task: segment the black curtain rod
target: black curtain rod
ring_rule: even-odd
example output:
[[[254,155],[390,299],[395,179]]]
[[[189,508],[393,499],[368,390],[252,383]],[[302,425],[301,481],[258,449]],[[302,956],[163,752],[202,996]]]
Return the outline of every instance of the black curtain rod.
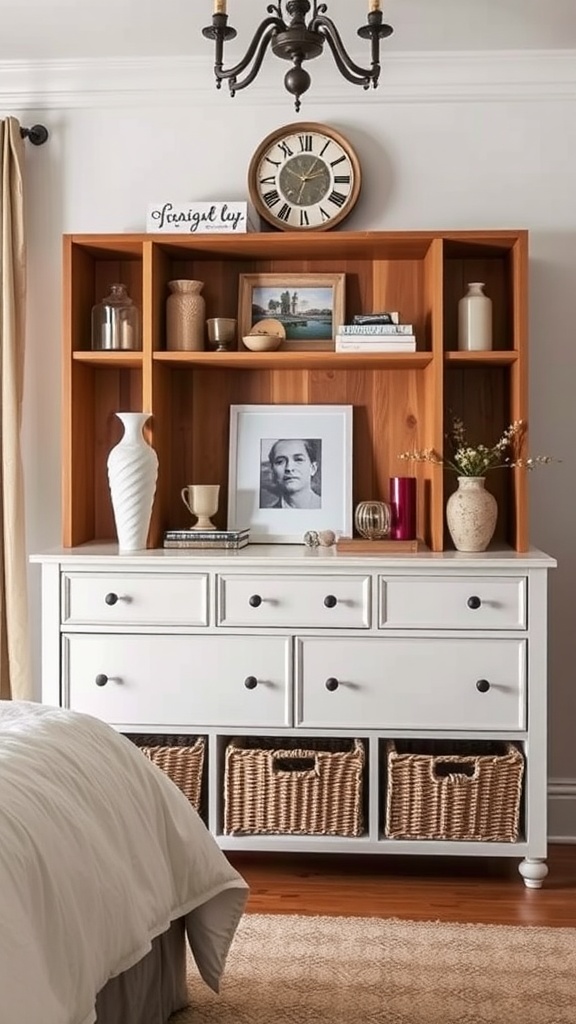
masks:
[[[31,143],[36,146],[39,146],[46,142],[49,136],[47,128],[39,123],[29,128],[20,127],[20,134],[22,138],[28,138]]]

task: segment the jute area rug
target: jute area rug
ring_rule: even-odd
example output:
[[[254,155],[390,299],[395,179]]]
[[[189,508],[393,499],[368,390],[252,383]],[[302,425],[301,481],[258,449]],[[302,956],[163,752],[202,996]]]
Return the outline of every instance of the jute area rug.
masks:
[[[371,918],[248,915],[243,917],[230,952],[220,995],[213,995],[199,979],[195,966],[189,965],[190,1008],[173,1015],[169,1024],[416,1024],[576,1024],[576,929],[409,922]]]

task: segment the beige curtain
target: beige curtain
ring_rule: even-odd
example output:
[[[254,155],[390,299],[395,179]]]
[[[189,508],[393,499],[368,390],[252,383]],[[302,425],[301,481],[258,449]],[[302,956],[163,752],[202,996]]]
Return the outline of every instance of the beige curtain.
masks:
[[[24,154],[19,122],[11,117],[0,121],[1,182],[0,205],[0,537],[0,698],[32,699],[28,629],[26,556],[25,549],[23,479],[20,446],[20,433],[23,385],[26,276],[23,197],[23,166]]]

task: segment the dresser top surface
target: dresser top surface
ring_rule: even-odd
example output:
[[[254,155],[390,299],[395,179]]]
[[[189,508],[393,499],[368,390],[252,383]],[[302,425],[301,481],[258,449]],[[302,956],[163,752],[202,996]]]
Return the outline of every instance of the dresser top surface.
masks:
[[[382,552],[368,553],[338,552],[335,547],[311,549],[299,544],[251,544],[240,550],[201,549],[197,551],[186,549],[151,549],[143,551],[119,553],[117,543],[94,542],[74,548],[56,547],[30,556],[30,562],[46,563],[87,564],[109,563],[112,559],[119,567],[137,566],[155,568],[161,565],[171,566],[262,567],[311,568],[314,564],[327,570],[352,568],[375,569],[411,569],[421,571],[432,569],[479,569],[483,570],[553,568],[558,564],[553,557],[536,548],[520,553],[508,548],[494,549],[479,553],[453,551],[433,552],[426,549],[415,552]]]

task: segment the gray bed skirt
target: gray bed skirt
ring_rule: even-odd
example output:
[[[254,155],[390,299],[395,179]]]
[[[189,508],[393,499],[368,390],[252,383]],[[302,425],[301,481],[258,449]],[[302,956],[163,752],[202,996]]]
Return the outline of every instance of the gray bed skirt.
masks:
[[[151,951],[140,961],[127,971],[108,982],[98,995],[96,1003],[97,1024],[166,1024],[171,1014],[189,1003],[186,980],[186,947],[185,922],[182,918],[172,923],[169,930],[154,940]]]

